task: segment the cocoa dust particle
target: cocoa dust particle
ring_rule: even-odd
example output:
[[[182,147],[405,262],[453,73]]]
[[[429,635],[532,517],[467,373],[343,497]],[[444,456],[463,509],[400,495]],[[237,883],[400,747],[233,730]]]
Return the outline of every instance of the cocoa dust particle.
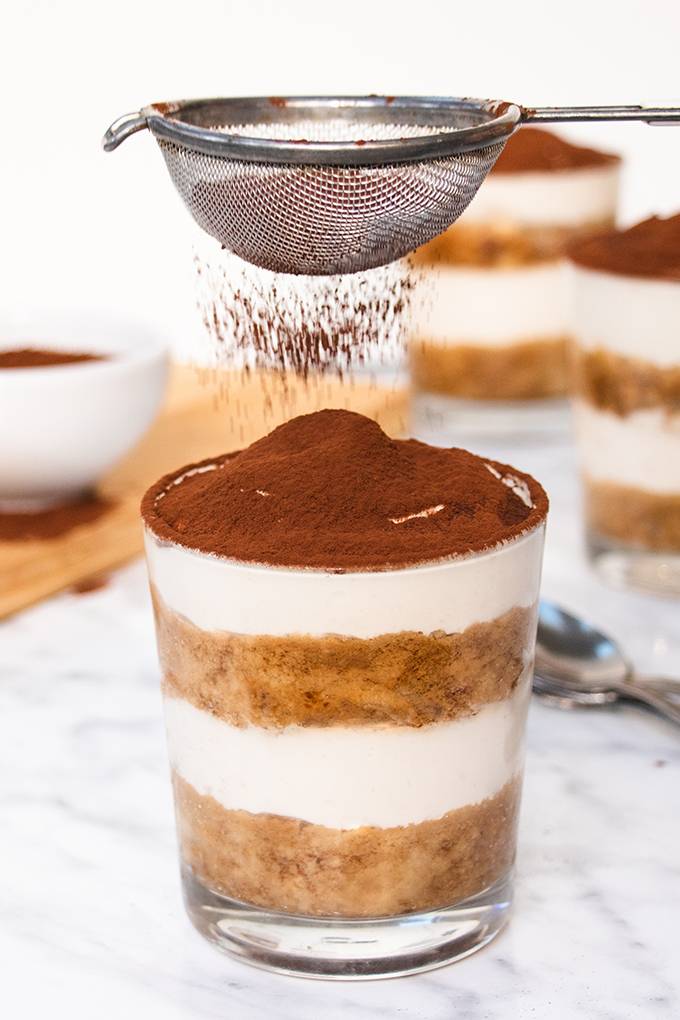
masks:
[[[69,590],[72,595],[83,595],[92,593],[108,587],[109,583],[109,579],[108,575],[92,575],[92,576],[84,578],[74,583]]]

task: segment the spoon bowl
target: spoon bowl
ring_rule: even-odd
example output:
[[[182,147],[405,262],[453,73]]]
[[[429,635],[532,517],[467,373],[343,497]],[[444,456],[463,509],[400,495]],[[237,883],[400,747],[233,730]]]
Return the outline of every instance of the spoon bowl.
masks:
[[[551,703],[564,708],[608,705],[622,698],[644,703],[680,725],[680,681],[666,678],[644,678],[636,675],[632,666],[618,646],[610,637],[551,602],[540,600],[535,665],[534,691]]]
[[[536,653],[536,669],[542,673],[555,675],[559,679],[571,679],[583,686],[606,687],[609,683],[625,681],[632,671],[632,667],[616,643],[609,637],[588,623],[574,616],[552,602],[540,600],[538,634]]]

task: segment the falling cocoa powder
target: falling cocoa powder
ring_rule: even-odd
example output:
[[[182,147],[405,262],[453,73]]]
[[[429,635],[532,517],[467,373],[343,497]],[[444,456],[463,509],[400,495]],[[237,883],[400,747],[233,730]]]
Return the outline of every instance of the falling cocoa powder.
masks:
[[[248,368],[294,374],[303,378],[330,372],[342,376],[346,371],[369,364],[373,367],[396,362],[404,348],[415,274],[406,260],[363,273],[321,277],[299,277],[267,272],[225,252],[217,256],[194,256],[198,287],[197,303],[210,345],[213,365],[226,368]]]

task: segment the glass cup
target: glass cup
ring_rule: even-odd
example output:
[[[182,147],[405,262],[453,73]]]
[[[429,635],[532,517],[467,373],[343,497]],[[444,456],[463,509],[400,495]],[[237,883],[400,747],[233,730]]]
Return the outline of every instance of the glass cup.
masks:
[[[661,594],[680,595],[680,355],[677,333],[680,316],[680,282],[628,276],[572,265],[574,309],[573,410],[583,482],[587,551],[594,566],[607,581]]]
[[[469,954],[490,941],[506,923],[511,905],[526,714],[530,694],[544,522],[529,532],[489,551],[407,569],[340,573],[249,565],[160,540],[146,523],[147,560],[155,611],[186,908],[193,923],[206,938],[250,964],[285,973],[332,978],[369,978],[423,971]]]

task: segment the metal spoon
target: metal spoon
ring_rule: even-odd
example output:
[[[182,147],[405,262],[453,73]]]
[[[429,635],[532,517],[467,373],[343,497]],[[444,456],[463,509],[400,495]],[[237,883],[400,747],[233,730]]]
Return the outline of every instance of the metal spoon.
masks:
[[[610,704],[622,698],[643,703],[680,725],[680,699],[680,684],[680,680],[636,675],[633,667],[613,640],[586,622],[578,619],[551,602],[542,600],[540,604],[535,667],[534,690],[552,703],[565,707]]]

